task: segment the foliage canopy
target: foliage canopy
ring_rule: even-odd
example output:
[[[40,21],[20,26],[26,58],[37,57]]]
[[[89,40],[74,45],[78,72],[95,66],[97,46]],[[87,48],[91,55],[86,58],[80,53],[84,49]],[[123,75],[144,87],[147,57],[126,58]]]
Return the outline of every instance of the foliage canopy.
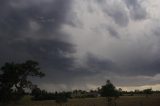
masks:
[[[0,74],[0,102],[6,102],[18,100],[22,97],[23,97],[25,93],[25,89],[32,89],[34,85],[32,83],[29,79],[29,77],[40,77],[40,78],[44,76],[45,74],[40,71],[39,72],[40,68],[38,66],[38,62],[31,60],[29,60],[23,63],[6,63],[1,67]]]

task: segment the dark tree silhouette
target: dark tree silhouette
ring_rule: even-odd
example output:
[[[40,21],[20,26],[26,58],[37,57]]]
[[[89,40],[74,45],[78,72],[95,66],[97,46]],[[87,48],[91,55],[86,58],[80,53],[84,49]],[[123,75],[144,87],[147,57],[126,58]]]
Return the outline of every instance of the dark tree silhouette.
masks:
[[[151,88],[149,89],[144,89],[143,92],[146,96],[147,97],[153,93]]]
[[[25,89],[32,89],[33,85],[31,81],[27,78],[30,77],[43,77],[45,74],[39,71],[40,69],[37,62],[30,60],[27,61],[23,63],[16,63],[16,64],[12,62],[13,63],[5,63],[4,66],[1,67],[0,74],[0,102],[5,103],[5,102],[8,103],[11,101],[15,101],[18,100],[23,97],[25,93]]]
[[[43,94],[42,93],[41,89],[36,86],[32,89],[31,94],[33,97],[32,99],[35,100],[38,98],[41,98],[39,97]]]
[[[102,86],[100,90],[100,93],[102,97],[106,97],[108,104],[109,106],[112,101],[112,97],[116,98],[115,99],[115,100],[119,97],[119,93],[118,90],[116,90],[115,86],[109,81],[111,80],[107,80],[105,85]]]

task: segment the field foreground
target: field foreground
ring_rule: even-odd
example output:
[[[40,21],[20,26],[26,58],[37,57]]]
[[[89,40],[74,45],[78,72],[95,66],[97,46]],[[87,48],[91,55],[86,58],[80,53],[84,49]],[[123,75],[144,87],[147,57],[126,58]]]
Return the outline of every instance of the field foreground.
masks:
[[[54,103],[56,102],[51,100],[49,101],[28,101],[21,103],[18,105],[15,106],[108,106],[108,103],[106,102],[106,98],[88,98],[86,99],[74,99],[68,100],[68,102],[66,103],[60,104]],[[116,104],[114,103],[110,104],[110,106],[160,106],[160,96],[152,96],[148,97],[140,96],[123,96],[118,99],[117,98]],[[9,105],[12,106],[14,105]]]

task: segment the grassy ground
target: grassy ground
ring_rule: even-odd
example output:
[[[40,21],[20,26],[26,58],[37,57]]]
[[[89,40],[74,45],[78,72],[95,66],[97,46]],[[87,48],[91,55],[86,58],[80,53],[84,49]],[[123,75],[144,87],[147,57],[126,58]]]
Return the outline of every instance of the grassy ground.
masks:
[[[26,97],[19,103],[20,104],[15,106],[108,106],[108,103],[106,102],[106,98],[94,98],[78,99],[72,99],[68,101],[69,102],[63,104],[59,104],[55,103],[56,102],[51,100],[49,101],[30,101],[29,98],[31,97]],[[124,96],[117,99],[116,104],[113,103],[109,106],[160,106],[160,96],[152,96],[148,97],[140,96]],[[13,106],[12,104],[11,106]]]

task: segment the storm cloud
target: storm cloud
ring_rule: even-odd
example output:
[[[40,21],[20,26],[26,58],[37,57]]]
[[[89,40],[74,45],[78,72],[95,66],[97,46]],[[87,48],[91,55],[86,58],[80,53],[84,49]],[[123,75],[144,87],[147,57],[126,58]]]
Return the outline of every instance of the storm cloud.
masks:
[[[153,9],[153,5],[158,5],[159,1],[143,0],[65,0],[1,0],[0,5],[0,63],[1,67],[5,62],[22,62],[26,60],[31,59],[38,61],[42,70],[46,73],[46,77],[40,81],[35,80],[39,85],[41,87],[48,90],[60,90],[83,89],[94,89],[104,83],[108,79],[112,80],[117,86],[142,86],[152,84],[159,84],[160,82],[159,75],[160,71],[160,45],[159,30],[160,22],[159,18],[160,14],[154,10],[159,10],[158,6]]]
[[[144,7],[142,7],[141,2],[141,0],[125,0],[126,4],[129,9],[130,14],[132,19],[137,20],[142,20],[146,18],[147,17],[147,13]]]
[[[106,15],[110,16],[115,22],[117,24],[121,26],[125,26],[128,25],[129,19],[129,18],[125,9],[124,6],[123,2],[115,1],[100,0],[100,1],[97,0],[97,2],[101,5],[99,6],[103,8],[102,9]]]
[[[24,61],[28,59],[33,59],[37,61],[42,65],[44,70],[49,69],[47,68],[60,71],[58,70],[64,71],[62,70],[67,70],[72,66],[73,62],[73,58],[70,54],[74,53],[75,52],[74,45],[70,43],[69,42],[68,35],[64,33],[59,31],[61,24],[68,22],[65,19],[66,14],[69,10],[70,5],[69,0],[67,2],[62,0],[55,1],[41,1],[36,3],[36,1],[30,1],[22,0],[21,2],[15,1],[7,1],[3,0],[1,6],[2,4],[3,9],[1,9],[0,26],[0,47],[1,47],[0,51],[1,55],[0,57],[1,61],[1,66],[4,62],[11,61],[20,62]],[[45,3],[42,6],[41,2]],[[46,72],[47,74],[53,72]]]

